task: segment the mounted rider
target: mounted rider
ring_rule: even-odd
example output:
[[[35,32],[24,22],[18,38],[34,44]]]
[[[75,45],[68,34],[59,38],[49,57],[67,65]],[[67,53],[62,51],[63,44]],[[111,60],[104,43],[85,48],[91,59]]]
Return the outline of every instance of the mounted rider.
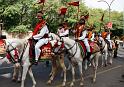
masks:
[[[107,26],[104,26],[104,32],[101,33],[103,34],[101,34],[104,39],[108,45],[109,46],[109,50],[112,50],[112,43],[110,37],[111,34],[110,29],[107,28]]]
[[[69,36],[69,32],[67,20],[65,21],[61,24],[59,26],[57,33],[60,37],[68,37]]]
[[[61,37],[68,37],[69,35],[68,22],[67,20],[65,21],[61,24],[60,23],[59,27],[57,31],[57,34]],[[61,47],[56,50],[61,50],[59,49],[64,50],[64,42],[60,43],[61,42],[57,42],[57,46],[59,46]]]
[[[34,29],[32,37],[33,39],[38,40],[38,41],[35,46],[35,64],[38,64],[38,61],[41,51],[40,47],[48,43],[48,36],[49,32],[48,27],[47,28],[46,22],[43,18],[43,12],[41,11],[40,10],[37,14],[37,19],[38,17],[39,21],[36,25]]]
[[[95,30],[94,32],[95,27],[96,26],[92,25],[91,26],[87,28],[88,34],[87,35],[88,41],[92,42],[93,40],[94,42],[95,36]]]
[[[77,35],[81,35],[75,39],[77,40],[75,41],[82,40],[83,41],[85,45],[87,50],[87,54],[86,58],[88,58],[88,61],[91,55],[90,45],[89,45],[87,36],[88,32],[86,28],[85,27],[85,19],[81,19],[79,22],[79,26],[78,29],[79,27],[78,31],[79,29],[79,34]]]

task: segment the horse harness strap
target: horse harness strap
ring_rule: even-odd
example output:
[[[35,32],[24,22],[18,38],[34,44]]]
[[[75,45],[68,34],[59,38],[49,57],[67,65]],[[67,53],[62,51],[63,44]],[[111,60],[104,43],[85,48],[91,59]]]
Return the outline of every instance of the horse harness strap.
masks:
[[[16,50],[16,48],[13,49],[5,51],[7,52],[7,58],[11,60],[9,61],[13,61],[11,62],[15,64],[17,61],[15,61],[15,60],[11,54],[10,52],[14,50]]]
[[[70,50],[75,46],[76,42],[76,40],[74,44],[74,45],[68,49],[65,50]]]
[[[70,58],[74,57],[77,51],[77,43],[76,46],[76,51],[75,52]]]
[[[18,57],[19,57],[16,51],[17,51],[17,49],[13,47],[11,43],[8,42],[9,44],[11,44],[7,46],[7,52],[6,50],[7,54],[7,58],[11,60],[9,61],[13,61],[11,62],[15,64],[17,62],[13,57],[10,52],[14,50],[15,50],[16,54],[14,54]],[[8,49],[10,45],[12,46],[13,49],[10,50]]]
[[[24,53],[26,48],[27,48],[28,43],[24,44],[24,47],[21,55],[18,61],[20,64],[22,60],[22,58]]]
[[[75,53],[71,56],[69,56],[70,58],[74,57],[77,51],[77,45],[76,40],[74,44],[74,45],[68,49],[66,49],[67,51],[71,50],[76,44],[76,49]]]

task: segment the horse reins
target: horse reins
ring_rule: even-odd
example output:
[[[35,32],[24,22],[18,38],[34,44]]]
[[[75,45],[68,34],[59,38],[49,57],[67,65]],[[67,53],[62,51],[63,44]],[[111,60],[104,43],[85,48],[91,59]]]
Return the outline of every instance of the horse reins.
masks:
[[[71,56],[68,57],[70,58],[74,57],[77,51],[77,47],[76,40],[74,44],[74,45],[68,49],[66,49],[67,51],[71,50],[76,44],[76,49],[75,53]]]
[[[13,58],[10,52],[14,50],[15,50],[17,49],[13,47],[11,43],[8,42],[9,44],[7,47],[6,53],[7,52],[11,58],[10,59],[15,65],[16,62],[14,58]],[[13,49],[10,50],[8,49],[10,45],[11,45]]]
[[[24,44],[24,47],[21,55],[18,61],[20,63],[21,63],[23,56],[24,53],[26,48],[27,48],[28,43]]]

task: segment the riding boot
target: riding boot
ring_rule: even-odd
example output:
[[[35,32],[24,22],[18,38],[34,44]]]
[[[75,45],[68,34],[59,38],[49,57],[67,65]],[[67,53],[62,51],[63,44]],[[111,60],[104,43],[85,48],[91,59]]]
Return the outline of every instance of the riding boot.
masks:
[[[87,52],[87,56],[86,57],[89,62],[90,60],[91,52]]]
[[[35,60],[34,65],[38,65],[38,60]]]
[[[109,44],[109,51],[112,51],[112,47],[110,46],[110,42]]]

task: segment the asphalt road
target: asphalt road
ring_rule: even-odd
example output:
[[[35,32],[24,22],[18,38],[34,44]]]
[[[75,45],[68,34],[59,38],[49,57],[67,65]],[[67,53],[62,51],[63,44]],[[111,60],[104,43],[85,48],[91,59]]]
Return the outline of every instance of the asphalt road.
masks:
[[[87,68],[89,69],[87,70],[82,71],[84,72],[84,87],[124,87],[124,81],[123,83],[124,79],[120,76],[123,74],[124,74],[124,58],[114,58],[113,63],[113,64],[106,67],[100,67],[101,63],[99,63],[99,65],[97,73],[97,78],[96,83],[92,83],[92,79],[91,81],[92,75],[92,71],[91,67]],[[50,67],[46,67],[44,62],[43,62],[38,65],[40,66],[33,66],[33,70],[35,78],[37,83],[36,87],[60,87],[62,82],[62,78],[60,77],[60,73],[58,73],[54,81],[50,86],[46,84],[47,81],[49,77],[48,75],[49,75],[51,69],[51,65]],[[0,87],[20,87],[20,83],[13,82],[11,81],[11,77],[12,69],[13,69],[12,65],[2,64],[4,65],[0,66]],[[78,68],[77,66],[76,73],[76,79],[75,86],[73,87],[79,87],[79,81],[80,83]],[[25,83],[25,87],[30,87],[32,86],[32,82],[28,75],[27,74],[27,78]],[[67,87],[69,87],[69,86],[71,79],[71,71],[67,71]]]

